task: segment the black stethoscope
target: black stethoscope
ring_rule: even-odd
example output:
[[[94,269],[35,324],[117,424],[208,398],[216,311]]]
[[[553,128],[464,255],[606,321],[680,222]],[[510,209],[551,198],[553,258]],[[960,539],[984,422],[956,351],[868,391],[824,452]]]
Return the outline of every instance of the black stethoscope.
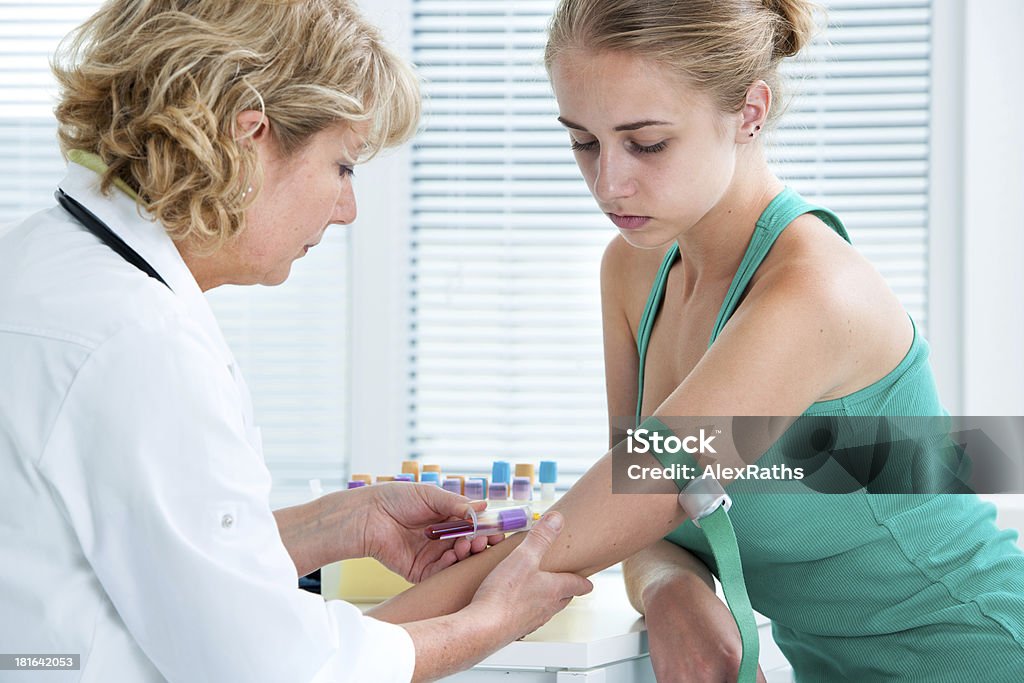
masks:
[[[55,193],[56,200],[68,213],[84,227],[129,263],[171,289],[167,283],[149,263],[118,236],[102,221],[84,206],[58,188]]]

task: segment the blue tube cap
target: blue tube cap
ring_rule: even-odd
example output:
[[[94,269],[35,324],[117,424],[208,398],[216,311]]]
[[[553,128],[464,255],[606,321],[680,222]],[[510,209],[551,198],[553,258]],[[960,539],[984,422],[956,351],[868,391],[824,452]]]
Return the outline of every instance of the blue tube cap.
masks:
[[[505,461],[494,461],[492,467],[492,482],[497,483],[502,483],[511,484],[511,466],[509,462]]]
[[[542,483],[556,483],[557,479],[557,462],[553,461],[541,461],[539,469],[539,481]]]

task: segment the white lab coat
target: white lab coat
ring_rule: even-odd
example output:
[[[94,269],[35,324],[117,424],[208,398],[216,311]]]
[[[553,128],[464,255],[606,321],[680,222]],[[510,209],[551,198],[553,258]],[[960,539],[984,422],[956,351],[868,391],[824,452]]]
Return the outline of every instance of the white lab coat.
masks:
[[[414,668],[414,646],[405,629],[363,616],[355,607],[297,590],[296,569],[282,543],[268,501],[271,480],[264,463],[248,391],[203,294],[161,226],[139,216],[134,201],[116,188],[107,198],[98,192],[98,174],[72,163],[61,188],[93,212],[149,262],[171,286],[170,290],[123,260],[55,205],[0,233],[0,650],[6,653],[81,654],[80,672],[0,672],[1,680],[157,681],[408,681]]]

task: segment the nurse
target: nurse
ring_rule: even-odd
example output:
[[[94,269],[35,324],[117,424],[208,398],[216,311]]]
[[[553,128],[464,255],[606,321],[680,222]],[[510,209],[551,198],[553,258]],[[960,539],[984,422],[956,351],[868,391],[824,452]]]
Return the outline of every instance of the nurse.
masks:
[[[425,526],[464,515],[468,500],[433,487],[393,484],[328,495],[310,504],[272,513],[268,503],[270,484],[245,384],[202,293],[223,284],[279,284],[329,226],[350,224],[357,214],[351,178],[355,164],[412,136],[420,113],[416,77],[345,0],[264,2],[215,0],[110,1],[72,36],[55,61],[61,96],[56,110],[61,145],[71,163],[57,193],[58,204],[5,231],[0,241],[0,637],[5,652],[81,656],[81,667],[60,680],[121,681],[402,681],[432,679],[467,666],[534,628],[591,586],[583,577],[539,571],[539,560],[562,526],[553,513],[477,592],[475,600],[450,615],[395,626],[363,615],[355,606],[298,591],[297,577],[334,560],[371,555],[412,581],[420,581],[484,548],[488,540],[428,541]]]
[[[545,59],[563,125],[586,185],[617,232],[604,253],[601,281],[609,415],[659,429],[686,416],[826,416],[853,425],[857,417],[944,415],[929,365],[927,344],[880,275],[853,247],[838,215],[807,202],[778,179],[767,165],[761,139],[781,110],[778,65],[806,44],[814,26],[811,4],[802,0],[561,0],[553,16]],[[553,507],[565,514],[566,529],[545,557],[542,568],[590,574],[623,559],[627,587],[635,606],[647,616],[652,662],[660,681],[751,681],[760,676],[754,661],[741,660],[740,629],[714,593],[711,572],[719,574],[727,594],[735,585],[736,556],[714,538],[732,522],[750,604],[773,620],[773,634],[800,681],[1020,681],[1024,675],[1024,556],[1014,543],[1015,534],[994,526],[994,509],[971,494],[879,494],[777,493],[741,480],[723,482],[733,501],[726,518],[720,507],[696,527],[673,493],[612,494],[613,457],[609,452]],[[406,620],[465,605],[478,581],[518,542],[514,537],[393,599],[373,612],[381,618]],[[765,450],[759,464],[774,465],[787,455],[781,443]],[[735,618],[745,625],[753,622],[738,599]],[[629,456],[624,462],[658,466],[652,457]],[[428,600],[439,593],[450,598],[443,606]],[[625,450],[612,433],[613,453]]]

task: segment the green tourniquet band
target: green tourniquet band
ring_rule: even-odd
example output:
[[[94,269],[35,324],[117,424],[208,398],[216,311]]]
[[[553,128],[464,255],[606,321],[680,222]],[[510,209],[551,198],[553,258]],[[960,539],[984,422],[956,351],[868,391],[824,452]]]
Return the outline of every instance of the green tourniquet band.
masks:
[[[759,638],[752,608],[746,589],[735,533],[730,519],[724,507],[719,507],[716,511],[700,520],[700,527],[706,535],[718,568],[719,578],[726,600],[739,631],[742,645],[742,654],[738,679],[739,683],[753,683],[756,679],[759,654]]]
[[[759,639],[751,604],[746,590],[735,532],[725,509],[720,506],[714,513],[700,520],[699,527],[704,532],[718,568],[718,575],[727,603],[738,628],[741,640],[742,654],[738,683],[755,683],[759,652]],[[675,464],[693,467],[695,472],[699,471],[697,460],[690,454],[683,451],[672,454],[657,453],[653,456],[665,467]],[[675,433],[656,417],[649,417],[637,427],[667,437]],[[681,492],[691,480],[677,478],[675,483]]]

